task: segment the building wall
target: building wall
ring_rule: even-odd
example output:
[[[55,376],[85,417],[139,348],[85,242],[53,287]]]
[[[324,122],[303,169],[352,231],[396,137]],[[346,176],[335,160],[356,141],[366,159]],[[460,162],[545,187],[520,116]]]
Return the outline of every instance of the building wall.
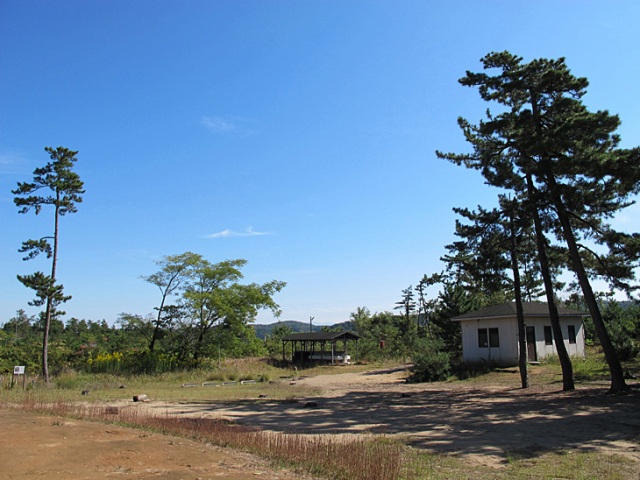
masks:
[[[464,361],[471,362],[495,363],[504,364],[512,364],[513,360],[517,363],[518,352],[517,341],[517,325],[512,319],[484,319],[482,320],[461,321],[462,332],[463,354]],[[498,328],[499,347],[493,347],[491,346],[483,347],[479,346],[478,333],[478,329],[493,329]]]
[[[518,335],[517,322],[515,318],[469,320],[461,322],[463,350],[463,357],[465,362],[477,362],[507,365],[516,365],[518,361]],[[585,351],[584,338],[584,330],[581,318],[561,318],[561,326],[565,346],[569,354],[575,356],[584,356]],[[556,353],[555,342],[548,346],[545,341],[544,326],[551,326],[549,319],[544,317],[535,318],[527,317],[525,321],[526,325],[535,328],[537,360]],[[486,346],[480,346],[478,329],[486,330],[486,336],[488,341]],[[573,325],[575,330],[575,343],[569,343],[569,325]],[[495,341],[495,333],[491,339],[493,330],[497,329],[497,336],[500,346],[491,346]]]
[[[581,318],[576,317],[574,318],[561,318],[560,323],[565,347],[570,356],[585,356],[585,340],[583,323]],[[555,344],[554,340],[550,346],[545,343],[544,328],[552,326],[548,318],[536,318],[532,319],[528,318],[526,321],[527,325],[535,327],[536,348],[538,361],[550,355],[558,354]],[[574,343],[570,343],[568,331],[570,325],[574,325],[576,337]]]

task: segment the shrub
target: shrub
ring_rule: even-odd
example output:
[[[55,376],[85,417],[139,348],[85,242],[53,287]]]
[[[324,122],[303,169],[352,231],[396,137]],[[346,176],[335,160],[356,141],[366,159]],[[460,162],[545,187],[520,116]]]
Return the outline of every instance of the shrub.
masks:
[[[446,380],[451,373],[450,354],[446,352],[430,351],[419,353],[414,354],[414,365],[411,376],[406,380],[410,383],[415,383],[437,381]]]

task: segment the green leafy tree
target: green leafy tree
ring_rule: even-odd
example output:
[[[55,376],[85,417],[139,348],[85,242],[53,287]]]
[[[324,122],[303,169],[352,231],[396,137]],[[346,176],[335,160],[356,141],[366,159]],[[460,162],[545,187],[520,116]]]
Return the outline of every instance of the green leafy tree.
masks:
[[[144,316],[135,314],[121,313],[118,317],[116,323],[120,328],[121,330],[126,331],[129,337],[137,339],[136,344],[145,344],[147,349],[151,352],[154,351],[148,348],[155,336],[157,339],[156,326],[157,328],[156,319],[152,315]]]
[[[282,339],[294,332],[288,325],[279,322],[273,329],[271,333],[264,343],[270,356],[276,358],[282,354]]]
[[[157,316],[153,322],[153,326],[148,345],[149,352],[153,352],[158,341],[162,333],[163,329],[167,329],[176,318],[174,306],[167,305],[167,302],[171,296],[177,294],[183,284],[189,277],[189,268],[197,264],[202,261],[202,256],[189,252],[183,254],[166,256],[155,263],[160,267],[159,271],[151,275],[142,277],[146,281],[159,288],[161,295],[161,299],[159,307],[157,307]]]
[[[231,329],[234,325],[252,323],[260,309],[270,309],[276,317],[280,314],[279,307],[272,297],[287,284],[275,280],[261,285],[253,283],[248,285],[238,283],[243,277],[240,269],[247,263],[244,259],[228,260],[214,264],[202,258],[198,263],[189,267],[189,279],[183,290],[181,305],[186,317],[181,329],[190,338],[194,362],[198,363],[208,342],[212,341],[209,336],[215,326],[225,324]]]
[[[377,312],[373,314],[365,307],[359,307],[350,317],[354,330],[360,337],[358,344],[358,358],[372,360],[401,359],[411,356],[414,341],[416,337],[406,338],[401,329],[406,326],[404,319],[390,312]]]
[[[36,319],[32,316],[28,316],[24,310],[21,309],[17,311],[15,316],[10,319],[3,325],[0,336],[0,374],[10,373],[15,365],[25,365],[32,373],[38,366],[39,360],[39,337],[35,328]]]
[[[19,281],[35,291],[37,299],[30,303],[36,306],[45,305],[44,318],[44,328],[42,348],[42,371],[46,382],[50,382],[48,363],[49,330],[52,319],[65,313],[56,308],[71,298],[63,294],[63,286],[56,283],[57,266],[59,242],[59,223],[60,217],[77,211],[76,204],[82,202],[82,197],[84,184],[73,170],[78,152],[62,147],[52,148],[46,146],[45,151],[49,153],[51,161],[41,168],[35,169],[32,182],[18,182],[18,188],[12,191],[15,196],[14,202],[19,209],[19,213],[24,214],[32,210],[38,215],[44,206],[52,206],[54,210],[54,221],[53,234],[39,239],[30,239],[24,242],[20,251],[26,254],[25,260],[32,259],[42,253],[51,259],[51,269],[49,275],[39,272],[29,275],[18,276]]]
[[[562,58],[557,60],[539,59],[526,63],[508,52],[487,54],[482,60],[486,73],[468,73],[460,81],[461,85],[478,87],[482,99],[500,104],[501,113],[494,115],[487,111],[487,120],[474,125],[461,118],[459,123],[467,139],[474,147],[474,153],[461,155],[437,153],[440,157],[481,171],[488,184],[513,191],[525,198],[535,228],[539,263],[543,278],[555,337],[562,339],[551,281],[548,235],[554,235],[566,245],[571,268],[577,277],[611,372],[611,392],[618,392],[627,389],[620,363],[604,322],[589,279],[590,258],[598,258],[611,276],[621,283],[624,277],[633,281],[633,267],[638,261],[638,236],[614,231],[605,221],[631,203],[630,198],[640,189],[640,149],[625,150],[618,148],[619,136],[614,133],[620,123],[618,117],[605,111],[589,112],[582,102],[588,83],[586,79],[573,76]],[[562,341],[555,342],[563,369],[563,389],[572,388],[571,365]],[[586,237],[609,250],[607,254],[599,255],[583,242]]]
[[[417,302],[418,326],[422,328],[429,338],[432,338],[432,331],[430,321],[430,315],[433,309],[433,301],[428,300],[427,295],[428,284],[425,275],[418,283],[415,288],[418,295]]]

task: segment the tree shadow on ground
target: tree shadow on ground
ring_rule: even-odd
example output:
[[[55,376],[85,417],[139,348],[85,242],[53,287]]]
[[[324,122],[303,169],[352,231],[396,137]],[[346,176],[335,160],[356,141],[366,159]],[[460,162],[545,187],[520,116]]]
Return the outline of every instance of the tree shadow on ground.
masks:
[[[184,404],[169,414],[231,418],[243,424],[286,433],[325,434],[370,433],[388,435],[402,435],[406,442],[415,447],[462,454],[490,454],[503,456],[507,453],[522,457],[539,455],[545,452],[569,450],[618,452],[622,450],[640,460],[640,392],[633,391],[626,395],[606,396],[602,389],[581,389],[571,392],[529,392],[525,390],[508,388],[500,389],[469,388],[461,389],[416,389],[410,393],[386,392],[382,387],[380,392],[356,391],[335,397],[317,397],[295,401],[247,401],[241,402]]]

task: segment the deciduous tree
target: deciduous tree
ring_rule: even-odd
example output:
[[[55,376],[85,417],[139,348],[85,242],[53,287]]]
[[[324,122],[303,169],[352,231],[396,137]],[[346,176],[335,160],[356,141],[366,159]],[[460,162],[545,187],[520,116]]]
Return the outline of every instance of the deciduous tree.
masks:
[[[193,357],[196,364],[202,355],[208,333],[217,325],[226,324],[229,328],[236,324],[245,324],[253,322],[259,310],[270,309],[276,317],[280,314],[279,307],[272,297],[285,287],[284,282],[274,280],[261,285],[254,283],[246,285],[238,282],[244,277],[240,269],[247,263],[245,259],[228,260],[214,264],[202,258],[200,261],[189,267],[189,279],[184,287],[182,303],[188,324],[187,328],[193,336]]]
[[[178,294],[180,288],[189,277],[189,268],[196,265],[203,260],[201,255],[196,254],[189,252],[177,255],[168,255],[155,263],[160,267],[159,271],[151,275],[141,277],[146,281],[158,287],[161,293],[161,299],[153,325],[152,333],[149,339],[148,350],[152,353],[158,340],[163,328],[167,328],[176,317],[170,314],[174,311],[166,303],[172,295]]]

